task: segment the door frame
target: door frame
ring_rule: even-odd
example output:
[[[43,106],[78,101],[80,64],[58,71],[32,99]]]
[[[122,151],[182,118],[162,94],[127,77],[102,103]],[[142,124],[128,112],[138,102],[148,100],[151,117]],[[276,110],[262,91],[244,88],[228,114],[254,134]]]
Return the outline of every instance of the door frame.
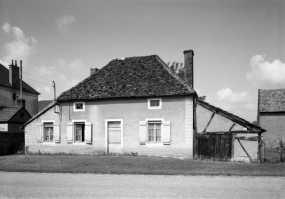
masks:
[[[105,150],[107,155],[109,152],[108,136],[108,122],[118,122],[118,120],[121,124],[121,148],[123,148],[123,119],[105,119]]]

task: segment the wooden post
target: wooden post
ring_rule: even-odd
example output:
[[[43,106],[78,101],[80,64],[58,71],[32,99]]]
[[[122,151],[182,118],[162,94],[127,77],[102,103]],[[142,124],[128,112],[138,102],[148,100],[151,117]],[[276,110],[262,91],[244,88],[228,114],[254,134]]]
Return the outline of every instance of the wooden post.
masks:
[[[261,162],[261,144],[262,146],[261,139],[261,133],[258,133],[258,162]]]
[[[265,160],[265,143],[266,142],[262,141],[262,148],[263,146],[262,151],[263,151],[262,156],[262,162],[266,161]]]
[[[282,141],[279,141],[280,145],[280,150],[279,148],[280,156],[280,162],[283,162],[282,155],[282,150],[283,146]]]

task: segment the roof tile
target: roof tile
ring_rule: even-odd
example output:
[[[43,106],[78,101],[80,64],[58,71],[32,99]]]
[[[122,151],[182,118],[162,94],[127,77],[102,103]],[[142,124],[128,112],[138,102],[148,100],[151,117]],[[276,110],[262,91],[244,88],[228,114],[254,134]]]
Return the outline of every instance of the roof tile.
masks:
[[[62,93],[58,98],[59,101],[72,100],[87,100],[92,99],[138,97],[149,97],[183,95],[196,94],[195,90],[191,88],[182,80],[176,75],[172,73],[166,64],[156,55],[150,55],[152,56],[132,57],[121,60],[113,60],[104,67],[72,88]]]

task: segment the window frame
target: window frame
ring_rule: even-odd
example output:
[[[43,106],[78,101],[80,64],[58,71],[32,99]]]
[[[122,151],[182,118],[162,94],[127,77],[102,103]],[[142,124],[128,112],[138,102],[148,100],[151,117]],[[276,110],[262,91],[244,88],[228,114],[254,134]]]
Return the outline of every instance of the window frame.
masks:
[[[151,98],[149,99],[148,100],[148,109],[162,109],[162,98]],[[159,100],[159,106],[151,106],[151,101],[154,100]]]
[[[76,112],[84,112],[85,110],[85,102],[74,102],[73,105],[73,111]],[[83,104],[83,108],[81,109],[76,109],[76,104],[78,104],[81,103]]]
[[[151,146],[163,146],[163,140],[162,142],[163,134],[163,128],[164,118],[146,118],[145,120],[146,124],[147,138],[146,145]],[[160,131],[161,129],[160,136],[160,140],[159,142],[155,141],[149,141],[149,123],[159,123],[161,124]]]
[[[41,120],[42,130],[42,143],[45,144],[55,144],[54,135],[54,126],[55,120]],[[53,129],[53,140],[51,141],[46,141],[45,138],[45,131],[44,131],[45,129],[44,124],[47,123],[52,123]]]
[[[87,144],[86,141],[86,137],[85,132],[86,134],[85,130],[85,126],[87,122],[87,120],[74,120],[70,121],[72,122],[72,132],[73,140],[72,144],[77,145],[83,145]],[[84,141],[76,141],[76,130],[75,125],[77,124],[84,124]]]

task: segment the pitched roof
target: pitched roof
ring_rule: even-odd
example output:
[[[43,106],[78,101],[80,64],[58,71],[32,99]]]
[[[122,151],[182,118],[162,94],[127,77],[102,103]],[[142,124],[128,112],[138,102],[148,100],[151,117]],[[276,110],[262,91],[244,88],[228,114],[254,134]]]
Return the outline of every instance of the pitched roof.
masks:
[[[197,99],[196,98],[196,103],[199,104],[204,107],[210,110],[231,120],[236,123],[246,127],[249,130],[256,131],[257,133],[261,132],[260,133],[267,131],[260,127],[249,122],[239,117],[224,110],[218,107],[216,107],[204,101]]]
[[[13,87],[9,82],[9,71],[6,67],[1,64],[0,65],[0,85],[7,86],[7,87],[11,87],[18,89],[20,89],[20,81],[16,82],[15,86]],[[24,92],[34,93],[35,94],[41,94],[39,93],[25,82],[23,80],[22,82],[22,87]]]
[[[38,101],[38,112],[39,112],[51,103],[53,100],[40,100],[42,101]]]
[[[144,97],[172,96],[175,95],[185,95],[196,94],[196,91],[189,86],[169,69],[169,67],[156,55],[149,55],[151,56],[133,57],[127,58],[118,60],[118,59],[113,60],[97,72],[70,89],[62,93],[58,98],[59,101],[72,100],[81,100],[115,98]]]
[[[259,111],[262,112],[284,112],[285,110],[285,89],[281,89],[265,90],[260,89],[259,92]]]
[[[49,110],[53,107],[58,104],[57,102],[53,101],[52,100],[49,104],[35,115],[23,125],[19,128],[22,129],[31,122],[37,118],[41,115],[45,113],[45,112]]]
[[[1,106],[0,109],[0,122],[3,122],[8,121],[23,107],[7,107]]]

